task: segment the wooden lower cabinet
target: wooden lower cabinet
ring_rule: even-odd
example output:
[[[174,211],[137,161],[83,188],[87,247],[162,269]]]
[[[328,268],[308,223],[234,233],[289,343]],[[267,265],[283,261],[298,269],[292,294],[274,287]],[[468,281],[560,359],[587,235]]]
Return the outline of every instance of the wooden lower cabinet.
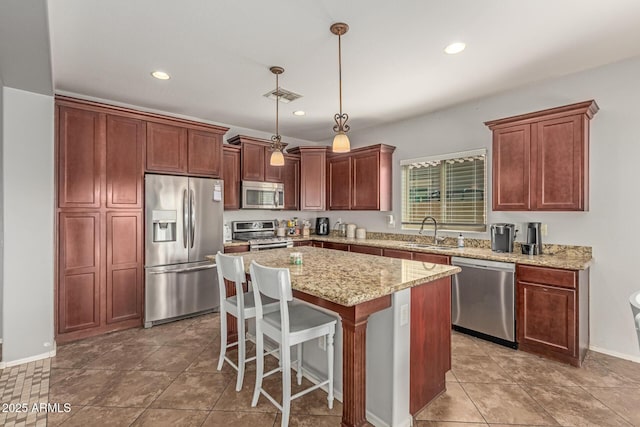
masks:
[[[450,257],[446,255],[432,254],[431,253],[413,252],[413,257],[412,259],[416,261],[427,262],[431,263],[449,265],[450,263]]]
[[[516,270],[517,284],[516,310],[517,314],[517,338],[519,349],[580,366],[588,348],[589,340],[588,270],[577,271],[518,265]]]
[[[138,211],[130,212],[120,212],[116,211],[106,213],[106,229],[107,233],[106,250],[106,323],[110,324],[126,320],[142,318],[143,302],[143,240],[143,223],[142,212]]]
[[[57,293],[58,315],[58,333],[66,333],[94,328],[100,325],[100,290],[102,286],[101,261],[102,252],[100,212],[87,212],[61,213],[58,220],[59,228],[58,286]]]
[[[317,241],[312,241],[312,246],[315,247],[323,248],[324,246],[323,242]]]
[[[227,246],[224,249],[224,253],[233,253],[248,252],[249,250],[249,246],[248,244],[244,245],[245,244],[241,245]]]
[[[307,246],[312,246],[312,242],[308,240],[303,240],[305,241],[294,241],[293,243],[294,247]]]

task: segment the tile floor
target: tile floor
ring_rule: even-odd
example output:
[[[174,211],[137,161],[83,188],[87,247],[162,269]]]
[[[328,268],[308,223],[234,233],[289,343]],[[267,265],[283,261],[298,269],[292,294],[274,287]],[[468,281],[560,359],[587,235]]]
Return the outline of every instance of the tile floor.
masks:
[[[58,347],[57,356],[51,360],[49,403],[71,403],[71,413],[53,413],[48,416],[48,426],[254,426],[279,426],[279,416],[274,407],[262,397],[256,409],[250,406],[255,365],[249,364],[243,391],[235,393],[235,371],[226,365],[220,373],[216,369],[219,344],[219,323],[216,315],[208,315],[147,329],[136,329],[106,335]],[[454,332],[452,371],[447,374],[447,391],[416,416],[415,426],[465,427],[518,425],[523,426],[640,426],[640,364],[590,352],[584,366],[579,369],[512,350]],[[338,401],[332,411],[326,407],[326,393],[319,390],[293,402],[290,426],[339,426],[342,407]],[[280,381],[277,375],[265,381],[265,386],[277,396]]]

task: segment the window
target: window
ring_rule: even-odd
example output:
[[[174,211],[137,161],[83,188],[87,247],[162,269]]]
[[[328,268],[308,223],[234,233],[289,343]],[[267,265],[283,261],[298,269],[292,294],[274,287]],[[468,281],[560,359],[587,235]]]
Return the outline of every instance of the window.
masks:
[[[425,216],[432,216],[437,220],[439,228],[458,231],[486,231],[486,149],[470,151],[401,161],[402,173],[402,229],[419,229]]]

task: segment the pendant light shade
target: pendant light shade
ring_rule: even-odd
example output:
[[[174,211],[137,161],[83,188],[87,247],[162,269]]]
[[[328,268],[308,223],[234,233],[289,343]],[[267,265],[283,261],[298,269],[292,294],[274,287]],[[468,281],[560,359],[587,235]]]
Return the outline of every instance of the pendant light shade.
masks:
[[[270,68],[270,70],[276,77],[276,132],[271,138],[271,149],[272,153],[270,157],[270,166],[284,166],[283,146],[281,140],[281,136],[279,133],[279,102],[280,96],[279,79],[279,75],[285,71],[282,67],[275,66]]]
[[[336,134],[333,141],[332,148],[332,152],[342,153],[350,151],[350,142],[348,137],[346,134],[350,128],[346,123],[348,120],[348,114],[342,112],[342,89],[341,66],[341,36],[347,32],[350,27],[344,23],[335,23],[330,27],[330,31],[334,34],[338,36],[338,40],[339,77],[339,113],[334,116],[335,123],[333,129]]]
[[[284,162],[285,160],[282,151],[278,150],[274,150],[271,155],[270,160],[270,165],[273,166],[284,166]]]
[[[333,152],[339,153],[350,152],[350,142],[348,136],[343,132],[338,132],[335,136],[333,140],[332,149]]]

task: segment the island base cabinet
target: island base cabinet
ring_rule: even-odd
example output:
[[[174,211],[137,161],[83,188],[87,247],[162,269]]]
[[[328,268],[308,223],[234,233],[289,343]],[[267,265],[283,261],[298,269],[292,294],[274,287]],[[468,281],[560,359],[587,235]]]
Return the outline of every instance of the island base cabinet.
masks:
[[[447,277],[426,284],[411,288],[410,343],[410,396],[409,407],[410,413],[414,416],[427,405],[446,388],[445,377],[447,371],[451,369],[451,278]]]
[[[574,365],[580,366],[588,348],[588,310],[588,269],[582,272],[549,268],[528,266],[517,266],[517,337],[519,349]]]

